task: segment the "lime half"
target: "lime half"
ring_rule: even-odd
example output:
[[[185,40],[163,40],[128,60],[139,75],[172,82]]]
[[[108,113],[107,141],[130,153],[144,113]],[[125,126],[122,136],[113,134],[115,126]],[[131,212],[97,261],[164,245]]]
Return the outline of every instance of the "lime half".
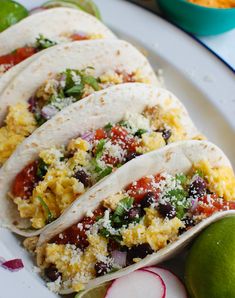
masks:
[[[186,284],[191,298],[230,298],[235,297],[235,233],[234,235],[235,227],[235,216],[225,218],[211,225],[197,238],[192,247],[187,258],[186,265],[185,274]]]
[[[1,32],[12,25],[18,22],[22,19],[28,16],[28,12],[25,7],[20,4],[10,0],[1,0],[0,3],[0,32]]]
[[[79,293],[74,297],[77,298],[104,298],[108,288],[111,283],[112,282],[107,282],[95,288],[89,290],[83,291]]]
[[[93,1],[94,0],[51,0],[41,5],[46,8],[59,7],[68,7],[80,9],[98,18],[99,19],[101,19],[101,15],[99,10],[97,6]]]

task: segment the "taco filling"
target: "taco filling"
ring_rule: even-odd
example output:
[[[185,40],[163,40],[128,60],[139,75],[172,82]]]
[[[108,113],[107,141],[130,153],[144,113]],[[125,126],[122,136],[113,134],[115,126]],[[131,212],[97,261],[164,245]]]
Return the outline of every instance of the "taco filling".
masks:
[[[14,66],[33,55],[43,50],[56,45],[58,44],[58,41],[51,40],[40,34],[32,45],[27,45],[23,47],[15,49],[14,51],[8,54],[1,56],[0,57],[0,74],[2,74]],[[63,42],[78,41],[95,39],[99,39],[103,36],[99,34],[87,34],[84,32],[77,32],[79,33],[68,34],[64,35],[60,42],[59,43]]]
[[[117,123],[109,123],[104,127],[93,131],[89,131],[76,139],[72,139],[67,145],[59,148],[53,148],[41,151],[38,159],[26,166],[16,177],[13,183],[10,196],[17,205],[21,218],[30,218],[33,228],[38,229],[44,227],[46,224],[59,217],[62,212],[76,199],[90,187],[122,165],[139,155],[158,149],[169,143],[186,138],[185,132],[180,122],[181,111],[174,109],[163,110],[159,105],[154,107],[147,107],[142,114],[135,114],[127,113],[124,119]]]
[[[47,80],[42,86],[40,86],[33,96],[29,99],[27,103],[18,103],[9,107],[5,120],[5,125],[0,128],[0,165],[6,161],[18,145],[38,127],[51,118],[57,113],[66,107],[74,103],[96,91],[109,87],[109,86],[123,83],[132,82],[148,83],[148,80],[142,76],[140,70],[130,73],[118,70],[114,71],[108,71],[97,77],[93,76],[94,69],[91,67],[84,70],[76,70],[68,69],[63,72],[58,74],[52,79]]]
[[[137,181],[134,181],[119,192],[104,199],[96,209],[88,211],[86,216],[81,220],[54,237],[49,242],[37,248],[37,262],[50,288],[54,291],[71,288],[75,291],[80,291],[91,279],[108,274],[142,260],[146,256],[157,252],[176,240],[182,234],[204,219],[219,211],[235,209],[235,179],[232,171],[229,167],[212,168],[207,160],[203,160],[193,165],[189,173],[173,175],[165,172],[143,177]],[[36,239],[28,238],[24,243],[28,249]]]

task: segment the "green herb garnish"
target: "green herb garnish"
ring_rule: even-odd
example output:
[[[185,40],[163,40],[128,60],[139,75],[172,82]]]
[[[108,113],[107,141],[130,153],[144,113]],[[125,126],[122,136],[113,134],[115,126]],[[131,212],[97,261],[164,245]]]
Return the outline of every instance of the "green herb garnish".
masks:
[[[138,129],[134,135],[139,137],[143,136],[141,135],[147,132],[147,130],[143,129]]]
[[[48,206],[44,200],[40,197],[38,195],[37,199],[39,200],[45,211],[47,216],[47,223],[49,223],[53,221],[54,219],[54,218]]]
[[[43,50],[56,45],[57,43],[45,37],[41,34],[39,34],[39,36],[36,40],[36,46],[38,50]]]
[[[113,126],[111,123],[109,123],[105,125],[104,128],[104,129],[106,132],[111,130]]]
[[[95,77],[87,75],[82,75],[82,80],[84,84],[88,84],[89,85],[96,91],[100,90],[100,89],[97,79]]]
[[[96,147],[95,155],[96,159],[99,159],[102,155],[104,150],[104,146],[106,142],[105,139],[101,139],[101,141],[100,139]]]
[[[112,171],[112,167],[108,167],[110,166],[107,167],[103,170],[102,171],[99,175],[98,178],[98,180],[100,180],[111,173]]]
[[[183,174],[176,174],[176,180],[180,182],[182,186],[187,186],[185,185],[189,182],[187,176]]]
[[[37,176],[40,180],[41,179],[46,175],[48,169],[48,165],[40,158],[38,163],[37,172]]]
[[[135,200],[131,197],[126,197],[124,198],[119,202],[117,207],[113,215],[116,216],[122,217],[132,206],[134,201]]]

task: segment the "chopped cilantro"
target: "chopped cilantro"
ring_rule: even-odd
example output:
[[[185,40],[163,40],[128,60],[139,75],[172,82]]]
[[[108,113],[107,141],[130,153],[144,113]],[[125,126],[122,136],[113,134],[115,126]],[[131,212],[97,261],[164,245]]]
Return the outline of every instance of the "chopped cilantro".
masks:
[[[79,84],[81,85],[76,85],[67,90],[66,89],[66,94],[70,96],[77,95],[81,94],[84,88],[83,84]]]
[[[110,239],[112,239],[119,243],[122,241],[122,236],[120,235],[115,235],[117,234],[114,235],[109,232],[107,228],[103,227],[99,230],[99,234],[104,237]]]
[[[37,169],[37,176],[40,180],[41,179],[46,175],[48,168],[47,164],[40,158],[39,161]]]
[[[104,129],[106,132],[111,130],[113,126],[111,123],[109,123],[105,125],[104,128]]]
[[[47,216],[47,223],[49,223],[53,221],[54,219],[54,218],[48,206],[44,200],[40,197],[39,196],[37,197],[44,209]]]
[[[134,199],[130,197],[126,197],[124,198],[119,202],[117,207],[114,213],[114,216],[118,216],[120,217],[124,215],[132,206],[134,201]]]
[[[180,182],[183,187],[187,185],[189,182],[188,177],[186,175],[182,174],[176,174],[176,180]]]
[[[147,130],[143,129],[138,129],[134,135],[139,137],[143,136],[141,135],[147,132]]]
[[[110,166],[107,167],[103,170],[102,171],[99,175],[98,178],[98,180],[100,180],[111,173],[112,171],[112,167],[108,167]]]
[[[121,120],[118,124],[123,127],[124,127],[128,128],[129,126],[128,122],[124,120]]]
[[[43,50],[53,46],[57,44],[56,42],[52,41],[49,39],[45,37],[41,34],[40,34],[38,38],[36,40],[36,48],[39,50]]]
[[[100,90],[100,89],[97,79],[95,77],[86,75],[82,75],[82,80],[84,84],[88,84],[89,85],[96,91]]]
[[[105,143],[106,143],[105,139],[101,139],[100,141],[99,139],[98,145],[97,143],[95,155],[96,159],[98,159],[102,156],[104,148]]]

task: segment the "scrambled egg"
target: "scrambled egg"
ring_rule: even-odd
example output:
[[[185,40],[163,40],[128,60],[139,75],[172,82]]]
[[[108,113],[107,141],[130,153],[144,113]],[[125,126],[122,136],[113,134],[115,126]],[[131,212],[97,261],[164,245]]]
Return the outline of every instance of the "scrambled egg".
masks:
[[[168,241],[173,241],[177,239],[178,232],[179,228],[183,226],[183,223],[176,217],[170,220],[165,220],[159,217],[157,211],[150,208],[145,208],[146,214],[143,220],[143,222],[136,225],[130,225],[128,229],[124,229],[121,233],[123,238],[122,245],[126,245],[128,247],[145,243],[148,243],[152,249],[156,251],[166,246]]]
[[[125,197],[123,194],[124,193],[120,193],[112,195],[105,199],[104,198],[103,205],[103,206],[110,209],[114,211],[117,207],[119,202]]]
[[[62,273],[62,279],[66,281],[67,280],[72,280],[72,287],[74,291],[79,291],[85,288],[83,284],[96,277],[96,273],[94,268],[94,264],[98,261],[100,256],[108,256],[107,243],[106,239],[98,235],[89,235],[88,238],[89,245],[83,254],[78,248],[77,250],[75,245],[67,245],[47,244],[44,252],[40,252],[41,254],[45,254],[45,261],[43,267],[47,264],[55,264],[56,268]]]
[[[78,196],[85,192],[84,185],[71,175],[74,173],[70,169],[74,167],[74,164],[84,164],[85,162],[86,152],[80,149],[77,150],[72,158],[68,160],[67,164],[61,163],[59,159],[63,156],[60,151],[54,148],[43,150],[39,155],[46,164],[50,166],[44,178],[34,189],[30,200],[25,200],[18,197],[13,200],[18,205],[18,209],[22,218],[30,218],[33,227],[37,229],[44,227],[47,223],[48,217],[48,212],[42,204],[39,198],[42,198],[48,207],[53,218],[57,218]],[[73,146],[87,150],[88,149],[87,142],[82,140],[77,139],[70,142],[69,147]]]
[[[164,123],[171,128],[172,128],[172,134],[168,141],[171,142],[180,141],[178,140],[183,140],[186,138],[186,134],[185,130],[180,121],[181,116],[182,112],[180,109],[174,108],[176,109],[167,110],[164,114],[162,111],[161,116],[162,122]]]
[[[207,160],[202,160],[193,166],[197,169],[200,169],[205,175],[205,177],[207,180],[209,184],[209,189],[225,199],[229,201],[231,200],[235,200],[235,177],[232,168],[224,166],[219,167],[217,168],[213,168],[209,163]]]
[[[36,129],[36,122],[33,115],[28,111],[27,104],[23,103],[19,103],[14,106],[10,106],[5,122],[4,126],[0,128],[0,165],[4,163],[10,156],[18,145],[29,135]]]
[[[145,153],[155,150],[159,149],[160,148],[165,146],[166,144],[166,143],[163,137],[162,138],[162,133],[158,132],[152,132],[150,133],[146,133],[142,134],[141,149]]]
[[[116,84],[120,84],[125,82],[125,74],[121,72],[119,73],[118,73],[114,71],[108,71],[100,76],[99,79],[102,85],[103,84],[111,84],[115,85]],[[133,81],[143,83],[150,83],[149,80],[142,75],[141,70],[137,69],[137,70],[131,73],[131,74]]]

